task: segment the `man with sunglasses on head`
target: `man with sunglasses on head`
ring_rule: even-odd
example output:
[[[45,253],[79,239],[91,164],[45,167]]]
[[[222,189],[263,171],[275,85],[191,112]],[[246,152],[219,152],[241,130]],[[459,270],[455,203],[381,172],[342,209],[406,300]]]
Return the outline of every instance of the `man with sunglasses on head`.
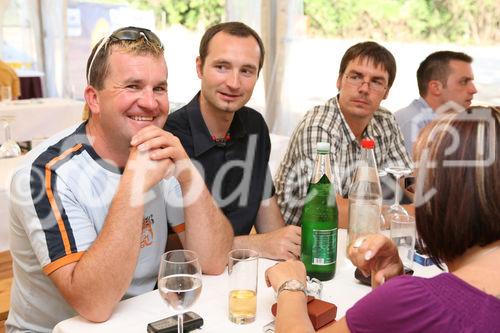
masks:
[[[14,277],[11,307],[6,324],[7,332],[50,332],[59,321],[78,314],[91,321],[100,322],[107,320],[120,300],[152,290],[156,283],[160,259],[166,245],[168,225],[176,231],[185,248],[196,251],[204,273],[221,274],[226,264],[226,256],[231,247],[233,236],[230,224],[214,203],[203,181],[176,137],[162,129],[168,115],[167,70],[162,44],[157,36],[147,29],[128,27],[118,30],[95,46],[87,64],[87,86],[84,93],[90,116],[88,120],[49,139],[30,153],[24,164],[14,175],[11,188],[11,231],[10,235]]]
[[[361,139],[367,137],[375,141],[374,153],[378,167],[391,164],[411,167],[412,163],[405,148],[402,135],[393,115],[379,105],[387,96],[396,76],[396,65],[394,57],[386,48],[372,41],[368,41],[352,45],[342,57],[337,82],[338,94],[323,105],[319,105],[308,111],[293,132],[287,151],[280,165],[275,181],[277,189],[278,202],[285,220],[288,224],[299,225],[307,189],[313,171],[316,142],[330,142],[331,162],[333,167],[339,206],[339,227],[347,228],[347,202],[338,197],[347,197],[357,162],[361,156]]]
[[[264,49],[262,41],[255,31],[241,22],[226,22],[210,27],[205,33],[200,43],[199,55],[196,60],[196,68],[198,76],[201,80],[201,91],[185,106],[171,115],[164,129],[178,136],[189,155],[202,168],[207,186],[232,225],[235,233],[233,248],[250,248],[259,252],[261,256],[274,259],[286,259],[297,258],[300,253],[300,228],[293,226],[286,226],[277,205],[272,180],[268,166],[271,145],[268,128],[261,114],[245,105],[251,96],[264,61]],[[250,233],[254,226],[257,233]]]

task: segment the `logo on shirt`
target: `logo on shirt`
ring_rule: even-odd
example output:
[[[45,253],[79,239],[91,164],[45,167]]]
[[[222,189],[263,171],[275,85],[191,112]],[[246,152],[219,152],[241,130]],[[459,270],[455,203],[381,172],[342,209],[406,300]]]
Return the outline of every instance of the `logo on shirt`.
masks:
[[[153,217],[152,213],[151,215],[145,217],[143,221],[142,228],[142,233],[140,247],[143,248],[151,245],[153,241],[154,237],[153,229],[152,225],[155,223]]]

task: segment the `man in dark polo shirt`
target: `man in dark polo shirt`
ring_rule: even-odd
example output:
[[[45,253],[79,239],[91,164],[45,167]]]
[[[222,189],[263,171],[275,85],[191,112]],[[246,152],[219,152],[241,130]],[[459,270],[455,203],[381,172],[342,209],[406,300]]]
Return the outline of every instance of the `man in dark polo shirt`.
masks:
[[[171,114],[165,128],[180,139],[187,153],[199,168],[212,195],[232,224],[235,234],[233,248],[250,248],[259,252],[262,256],[275,259],[286,259],[297,258],[300,253],[300,226],[286,226],[276,202],[272,180],[268,166],[271,146],[268,128],[261,114],[254,110],[244,106],[250,99],[264,59],[264,50],[262,42],[256,32],[241,22],[227,22],[213,26],[206,31],[200,43],[200,54],[196,61],[196,69],[201,82],[201,90],[186,106]],[[258,234],[249,234],[254,225]]]

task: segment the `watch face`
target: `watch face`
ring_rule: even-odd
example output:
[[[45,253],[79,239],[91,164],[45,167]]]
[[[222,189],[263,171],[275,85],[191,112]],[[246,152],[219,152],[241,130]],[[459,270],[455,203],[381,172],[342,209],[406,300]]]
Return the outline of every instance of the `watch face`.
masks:
[[[304,291],[305,293],[305,288],[303,284],[300,281],[296,280],[289,280],[283,284],[282,288],[280,288],[281,290],[298,291]]]
[[[291,280],[293,281],[289,281],[289,283],[287,285],[288,288],[299,289],[303,289],[303,286],[299,281],[295,280]]]

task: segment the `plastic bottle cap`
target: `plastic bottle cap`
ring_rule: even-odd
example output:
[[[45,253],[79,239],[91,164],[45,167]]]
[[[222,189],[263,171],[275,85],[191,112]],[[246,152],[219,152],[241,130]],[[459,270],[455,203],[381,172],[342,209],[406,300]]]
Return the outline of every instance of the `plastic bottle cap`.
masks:
[[[375,141],[369,138],[363,138],[361,141],[361,147],[367,149],[373,149],[375,146]]]
[[[317,152],[320,153],[329,153],[330,151],[330,143],[328,142],[318,142],[317,145]]]

